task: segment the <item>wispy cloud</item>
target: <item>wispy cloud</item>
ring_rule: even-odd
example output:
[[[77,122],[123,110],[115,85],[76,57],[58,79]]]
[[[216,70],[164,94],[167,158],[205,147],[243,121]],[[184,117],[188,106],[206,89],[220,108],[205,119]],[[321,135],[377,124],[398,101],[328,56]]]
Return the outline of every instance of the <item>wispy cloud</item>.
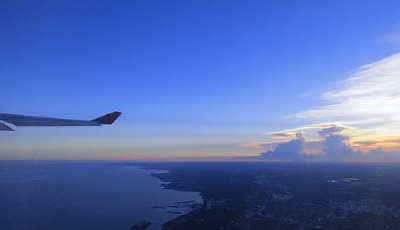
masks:
[[[322,101],[324,105],[308,110],[297,113],[293,117],[304,119],[311,119],[318,122],[326,122],[339,123],[348,126],[357,127],[360,134],[377,136],[381,137],[389,135],[399,134],[400,126],[400,53],[374,63],[361,67],[358,73],[343,82],[340,89],[328,92],[323,94]]]
[[[326,137],[333,134],[337,134],[341,132],[347,128],[345,126],[333,125],[330,127],[322,128],[318,133],[320,137]]]
[[[291,131],[287,131],[283,130],[285,131],[274,132],[266,133],[265,135],[269,136],[273,138],[286,139],[292,139],[296,137],[296,132]]]
[[[400,44],[400,30],[399,30],[389,33],[382,35],[384,36],[379,37],[379,41],[390,44],[396,44],[394,45]]]

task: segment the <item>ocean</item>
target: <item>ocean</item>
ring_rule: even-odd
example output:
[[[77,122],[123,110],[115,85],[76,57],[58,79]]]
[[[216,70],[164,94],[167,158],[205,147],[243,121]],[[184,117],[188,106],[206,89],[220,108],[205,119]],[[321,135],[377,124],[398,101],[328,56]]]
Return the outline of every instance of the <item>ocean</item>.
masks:
[[[161,171],[145,169],[129,164],[106,163],[96,162],[67,162],[23,161],[2,161],[0,165],[0,229],[131,229],[134,224],[143,220],[151,222],[149,229],[160,229],[161,224],[190,211],[193,204],[201,204],[202,200],[198,192],[186,192],[164,189],[161,185],[163,181],[149,175]]]

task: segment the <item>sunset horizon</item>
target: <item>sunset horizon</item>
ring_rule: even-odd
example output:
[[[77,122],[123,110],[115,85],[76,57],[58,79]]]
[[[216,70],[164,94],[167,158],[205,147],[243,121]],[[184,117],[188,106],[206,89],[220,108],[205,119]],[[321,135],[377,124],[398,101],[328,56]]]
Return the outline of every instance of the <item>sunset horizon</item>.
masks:
[[[394,2],[317,2],[307,3],[290,1],[288,5],[283,2],[183,2],[177,3],[157,2],[117,2],[112,4],[104,1],[94,5],[88,0],[76,4],[64,1],[19,4],[11,1],[1,2],[4,36],[0,37],[3,67],[0,71],[3,89],[2,113],[18,114],[32,116],[90,120],[108,112],[120,111],[124,114],[112,125],[100,127],[20,127],[1,121],[16,132],[0,132],[0,160],[142,160],[207,159],[244,159],[280,161],[389,161],[398,162],[400,158],[400,42],[399,19]]]

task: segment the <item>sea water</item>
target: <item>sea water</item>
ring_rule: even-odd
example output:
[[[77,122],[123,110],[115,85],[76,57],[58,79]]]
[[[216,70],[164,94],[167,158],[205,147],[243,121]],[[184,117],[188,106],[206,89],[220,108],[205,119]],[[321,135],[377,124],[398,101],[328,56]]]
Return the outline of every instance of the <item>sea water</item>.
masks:
[[[162,181],[149,175],[158,171],[123,164],[80,162],[67,163],[63,162],[5,162],[0,162],[0,229],[130,229],[136,223],[142,220],[151,222],[149,229],[160,229],[161,224],[190,211],[193,203],[203,203],[198,192],[185,192],[166,189],[161,188]]]

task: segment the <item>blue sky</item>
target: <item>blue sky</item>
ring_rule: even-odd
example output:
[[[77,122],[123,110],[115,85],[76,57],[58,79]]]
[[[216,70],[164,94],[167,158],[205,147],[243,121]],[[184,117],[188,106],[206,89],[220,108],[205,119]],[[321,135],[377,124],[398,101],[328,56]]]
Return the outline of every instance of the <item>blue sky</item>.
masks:
[[[0,132],[0,159],[144,159],[182,157],[241,156],[257,155],[273,142],[266,134],[322,122],[304,119],[301,115],[332,101],[324,100],[324,94],[340,89],[342,82],[358,73],[360,67],[392,56],[400,51],[400,3],[393,1],[1,1],[0,6],[0,28],[3,32],[0,38],[0,76],[3,99],[1,112],[32,115],[87,119],[116,110],[122,111],[123,115],[114,126],[97,128],[17,128],[15,133]],[[339,123],[329,118],[326,123],[353,127],[351,123]]]

